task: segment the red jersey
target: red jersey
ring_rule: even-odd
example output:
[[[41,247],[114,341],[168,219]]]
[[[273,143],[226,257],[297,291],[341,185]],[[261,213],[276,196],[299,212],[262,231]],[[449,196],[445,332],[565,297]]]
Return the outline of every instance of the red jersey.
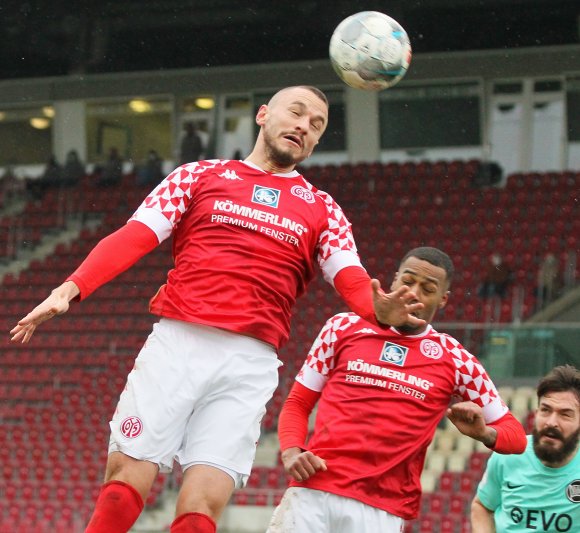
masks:
[[[420,478],[427,448],[454,394],[482,406],[486,423],[494,422],[506,414],[508,410],[481,364],[451,336],[437,332],[430,326],[420,335],[404,335],[394,328],[382,329],[351,313],[341,313],[328,320],[315,341],[296,380],[309,389],[320,392],[314,432],[305,447],[326,461],[328,470],[319,472],[303,483],[292,481],[291,485],[316,489],[355,499],[405,519],[411,519],[417,516],[421,495]]]
[[[295,171],[285,174],[271,174],[242,161],[210,160],[187,164],[177,168],[153,190],[131,218],[145,224],[156,233],[160,242],[173,234],[174,268],[169,272],[167,282],[152,299],[150,306],[152,313],[166,317],[213,326],[256,337],[277,347],[288,339],[292,306],[314,275],[315,263],[319,264],[325,279],[331,283],[338,271],[348,266],[361,266],[356,250],[350,224],[341,209],[327,193],[318,190]]]

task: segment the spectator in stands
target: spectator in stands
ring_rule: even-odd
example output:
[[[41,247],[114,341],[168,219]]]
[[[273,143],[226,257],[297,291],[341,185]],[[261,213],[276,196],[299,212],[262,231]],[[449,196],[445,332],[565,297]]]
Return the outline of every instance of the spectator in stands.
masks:
[[[67,154],[62,175],[62,185],[65,187],[71,187],[77,184],[86,174],[86,170],[76,150],[72,149]]]
[[[138,186],[155,185],[159,184],[164,177],[162,165],[163,165],[163,161],[156,151],[151,148],[148,152],[146,161],[136,169],[136,173],[137,177],[136,182]]]
[[[536,296],[538,303],[538,308],[540,309],[545,305],[549,303],[558,296],[561,286],[561,278],[559,265],[557,257],[553,253],[548,253],[544,258],[539,268],[538,272],[536,292]]]
[[[472,531],[478,533],[539,531],[548,532],[580,532],[580,371],[569,365],[555,367],[537,386],[538,408],[535,415],[533,431],[524,454],[519,456],[503,456],[492,454],[472,504],[471,513]]]
[[[278,426],[282,462],[292,482],[273,517],[267,533],[400,533],[405,521],[417,517],[421,495],[420,477],[427,450],[441,419],[446,415],[461,433],[482,442],[499,453],[522,453],[526,444],[524,429],[508,410],[481,364],[452,337],[435,331],[430,324],[436,314],[447,302],[454,269],[450,258],[438,248],[420,247],[409,251],[402,260],[391,287],[393,291],[406,287],[424,307],[415,314],[426,322],[422,325],[406,324],[397,327],[381,328],[352,313],[341,313],[328,320],[315,341],[282,409]],[[313,435],[307,440],[309,416],[317,402],[318,407]]]
[[[107,160],[104,166],[95,170],[96,178],[96,185],[100,187],[107,187],[116,185],[121,182],[123,174],[123,161],[116,147],[111,147],[109,153]]]
[[[496,297],[503,298],[505,295],[510,282],[512,273],[508,265],[503,260],[503,259],[499,253],[495,253],[490,256],[490,261],[486,269],[486,273],[478,290],[479,297],[486,298]]]
[[[253,149],[245,161],[205,160],[181,165],[154,189],[124,226],[98,243],[76,271],[11,330],[12,342],[28,342],[40,323],[68,311],[71,300],[82,300],[173,235],[174,267],[150,303],[151,312],[160,316],[136,360],[110,424],[111,438],[104,484],[87,530],[91,533],[125,533],[139,516],[159,470],[170,471],[176,458],[185,470],[171,533],[215,533],[216,523],[235,487],[243,486],[250,474],[260,430],[260,422],[278,382],[277,348],[288,339],[292,307],[314,276],[316,263],[347,305],[374,325],[424,324],[422,319],[412,315],[424,307],[405,286],[385,295],[377,279],[372,281],[360,263],[348,219],[330,195],[313,187],[294,168],[312,154],[328,123],[328,98],[318,89],[307,85],[284,88],[258,109],[255,120],[260,129]]]
[[[203,151],[203,143],[194,123],[192,122],[187,122],[184,127],[185,133],[181,141],[180,154],[180,164],[182,165],[191,162],[198,161]]]
[[[22,195],[25,185],[24,180],[17,178],[11,165],[7,165],[4,170],[4,172],[0,178],[0,205],[3,206],[8,204],[12,200]]]
[[[51,155],[46,165],[42,175],[38,178],[28,179],[26,187],[32,199],[37,200],[41,200],[47,189],[59,187],[62,179],[63,170],[55,155]]]

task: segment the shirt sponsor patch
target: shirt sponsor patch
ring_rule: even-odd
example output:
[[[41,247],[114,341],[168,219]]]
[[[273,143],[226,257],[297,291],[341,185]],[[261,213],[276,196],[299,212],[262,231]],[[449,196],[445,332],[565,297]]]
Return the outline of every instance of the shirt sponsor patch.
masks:
[[[308,203],[315,203],[315,198],[313,193],[309,190],[304,187],[299,185],[296,185],[291,188],[291,194],[298,197],[302,199]]]
[[[420,350],[423,355],[429,358],[438,359],[442,357],[443,353],[442,347],[437,343],[429,339],[423,339],[420,344]]]
[[[566,495],[571,502],[576,503],[580,503],[580,479],[578,479],[573,481],[567,486],[566,491]]]
[[[278,208],[279,199],[280,197],[280,190],[275,189],[262,186],[258,185],[254,185],[253,193],[251,202],[271,207]]]
[[[391,363],[400,366],[404,366],[405,360],[408,352],[408,348],[389,342],[385,342],[382,349],[380,357],[380,361]]]

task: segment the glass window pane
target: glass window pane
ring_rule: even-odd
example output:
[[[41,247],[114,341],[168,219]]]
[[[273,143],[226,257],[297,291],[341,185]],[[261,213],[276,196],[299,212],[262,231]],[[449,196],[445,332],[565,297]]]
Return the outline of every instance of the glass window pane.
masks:
[[[479,87],[476,83],[462,84],[464,85],[413,87],[402,89],[391,89],[381,96],[380,105],[380,126],[381,148],[388,149],[458,146],[472,146],[481,144],[480,109]]]
[[[0,111],[0,159],[0,165],[45,164],[52,154],[52,120],[55,111],[49,106],[27,108],[7,109]]]
[[[171,102],[169,98],[137,98],[113,101],[91,102],[87,104],[87,117],[86,121],[88,150],[88,162],[94,163],[103,162],[112,147],[117,148],[123,159],[138,162],[145,159],[149,150],[155,150],[163,160],[172,158]]]

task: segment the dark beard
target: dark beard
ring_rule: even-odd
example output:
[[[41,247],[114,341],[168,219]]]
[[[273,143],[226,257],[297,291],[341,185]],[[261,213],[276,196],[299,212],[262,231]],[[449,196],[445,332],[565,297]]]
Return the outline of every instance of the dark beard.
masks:
[[[281,167],[295,166],[298,162],[293,155],[288,151],[283,151],[278,149],[272,145],[267,145],[267,149],[268,155],[275,163]]]
[[[281,150],[276,146],[272,137],[267,129],[264,129],[263,133],[267,156],[278,165],[281,167],[287,167],[296,165],[305,159],[305,157],[297,159],[290,150]]]
[[[411,335],[417,333],[421,331],[421,328],[424,328],[424,326],[417,326],[409,324],[404,324],[400,326],[396,326],[396,329],[402,333],[403,333]]]
[[[548,464],[560,464],[573,454],[577,447],[580,439],[580,428],[565,439],[559,430],[553,428],[544,430],[540,432],[534,428],[532,433],[533,439],[533,446],[536,456],[542,461]],[[559,449],[544,446],[539,443],[542,436],[547,436],[560,439],[564,445]]]

